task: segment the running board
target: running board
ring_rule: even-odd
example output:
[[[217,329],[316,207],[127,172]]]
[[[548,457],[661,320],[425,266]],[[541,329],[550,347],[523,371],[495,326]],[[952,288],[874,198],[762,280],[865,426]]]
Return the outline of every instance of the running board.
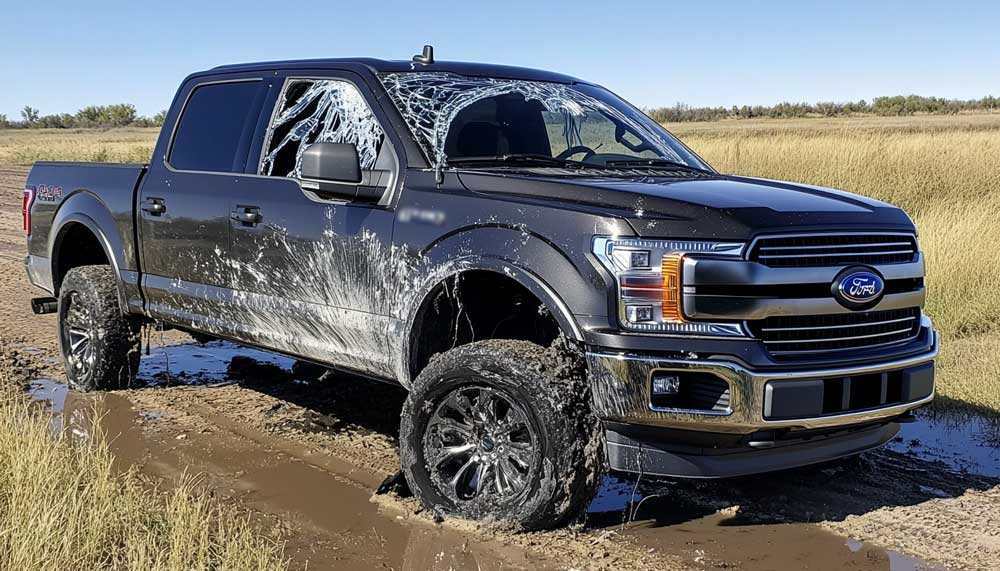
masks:
[[[56,298],[48,297],[42,297],[40,298],[35,298],[31,299],[31,304],[33,312],[38,315],[56,313],[58,309],[58,301]]]

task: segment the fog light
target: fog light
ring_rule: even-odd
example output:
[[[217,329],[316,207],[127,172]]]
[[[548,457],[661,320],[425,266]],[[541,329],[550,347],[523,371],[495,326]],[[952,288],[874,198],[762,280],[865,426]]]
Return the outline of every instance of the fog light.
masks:
[[[679,376],[672,374],[654,374],[652,378],[652,394],[656,396],[671,395],[675,395],[679,393],[680,387],[680,380]]]
[[[641,322],[652,321],[653,317],[653,307],[650,305],[630,305],[626,307],[626,316],[629,321],[634,323],[637,322]]]

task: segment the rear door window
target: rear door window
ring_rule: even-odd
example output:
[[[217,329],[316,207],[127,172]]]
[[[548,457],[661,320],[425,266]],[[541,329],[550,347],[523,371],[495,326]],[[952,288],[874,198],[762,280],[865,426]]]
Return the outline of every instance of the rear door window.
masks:
[[[202,85],[193,90],[178,122],[168,159],[171,167],[181,170],[224,172],[242,172],[245,166],[247,146],[257,120],[265,86],[263,81],[242,81]]]

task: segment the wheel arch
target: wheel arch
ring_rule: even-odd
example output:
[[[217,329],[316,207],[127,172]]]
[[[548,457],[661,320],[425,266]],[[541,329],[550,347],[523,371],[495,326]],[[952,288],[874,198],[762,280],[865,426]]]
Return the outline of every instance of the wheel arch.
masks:
[[[506,259],[495,257],[475,256],[459,260],[448,269],[427,280],[415,298],[418,302],[413,304],[404,321],[404,346],[401,352],[402,360],[399,367],[400,380],[404,386],[409,386],[425,364],[420,349],[420,336],[427,330],[424,326],[429,309],[434,305],[438,293],[451,287],[458,287],[463,276],[481,275],[493,277],[497,283],[512,283],[522,288],[542,307],[558,328],[558,333],[572,340],[583,341],[583,334],[568,306],[555,290],[540,276],[516,263]]]
[[[123,255],[124,248],[117,234],[110,234],[104,231],[101,224],[87,213],[75,209],[71,211],[64,207],[56,215],[50,235],[49,251],[52,276],[53,293],[57,296],[62,282],[67,272],[73,268],[83,265],[91,265],[102,262],[111,266],[115,275],[120,307],[125,312],[126,304],[121,275],[121,261],[118,256]],[[110,214],[105,210],[106,223],[114,224]],[[103,256],[98,259],[96,252]]]

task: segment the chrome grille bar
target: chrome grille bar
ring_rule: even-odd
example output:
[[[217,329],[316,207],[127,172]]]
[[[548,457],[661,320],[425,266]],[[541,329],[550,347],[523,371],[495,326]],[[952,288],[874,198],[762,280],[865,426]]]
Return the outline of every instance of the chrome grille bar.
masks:
[[[810,338],[787,340],[764,340],[764,344],[773,344],[777,343],[790,344],[806,343],[829,342],[846,341],[873,338],[881,337],[910,332],[913,328],[907,328],[896,330],[871,334],[831,338]]]
[[[822,354],[864,349],[864,350],[880,348],[896,345],[901,345],[910,342],[917,338],[918,334],[915,334],[904,339],[896,340],[887,342],[856,347],[829,349],[795,350],[769,350],[771,354],[777,356],[814,354]]]
[[[818,249],[840,249],[857,247],[857,244],[841,244],[837,245],[827,245],[815,246],[811,245],[807,246],[762,246],[758,249],[762,251],[783,250],[795,250]],[[873,245],[881,247],[913,246],[911,242],[881,242]]]
[[[900,264],[913,262],[917,255],[917,246],[915,236],[908,233],[869,233],[848,232],[836,233],[794,234],[764,236],[757,238],[748,250],[748,259],[768,266],[781,268],[839,266],[855,263],[872,264]]]
[[[825,354],[849,351],[862,351],[911,341],[919,336],[921,311],[918,306],[896,309],[858,313],[780,316],[746,322],[747,329],[764,344],[770,354],[776,357],[816,354]]]
[[[897,250],[893,251],[880,251],[858,252],[824,253],[777,255],[759,255],[758,259],[784,259],[805,258],[828,257],[845,257],[854,256],[859,257],[864,256],[883,255],[906,254],[913,254],[913,250]]]
[[[849,324],[822,326],[796,327],[782,327],[762,328],[761,332],[790,331],[817,330],[839,329],[844,328],[867,326],[875,326],[910,321],[916,319],[916,317],[910,317],[881,321],[877,321],[858,324]]]

